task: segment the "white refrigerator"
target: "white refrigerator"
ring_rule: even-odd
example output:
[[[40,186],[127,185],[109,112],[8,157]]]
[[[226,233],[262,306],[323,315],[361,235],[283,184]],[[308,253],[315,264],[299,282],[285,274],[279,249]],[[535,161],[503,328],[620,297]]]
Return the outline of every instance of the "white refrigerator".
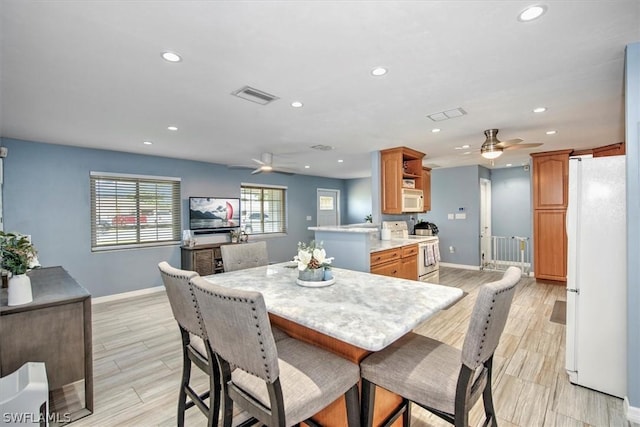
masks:
[[[593,158],[571,158],[569,164],[569,202],[567,214],[568,260],[567,282],[566,367],[570,382],[619,397],[626,396],[627,389],[626,372],[627,293],[626,254],[626,203],[625,156],[620,156]]]

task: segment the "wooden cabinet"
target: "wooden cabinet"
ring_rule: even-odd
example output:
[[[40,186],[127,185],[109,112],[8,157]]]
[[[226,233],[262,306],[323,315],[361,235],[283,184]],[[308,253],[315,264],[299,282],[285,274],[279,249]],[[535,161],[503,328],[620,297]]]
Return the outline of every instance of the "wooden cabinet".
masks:
[[[423,167],[423,184],[424,206],[424,212],[427,212],[431,210],[431,169],[429,168]]]
[[[565,150],[553,152],[531,154],[533,161],[533,195],[534,209],[566,209],[568,200],[568,161],[571,150]]]
[[[414,180],[416,189],[423,189],[423,173],[422,160],[425,154],[406,147],[398,147],[381,151],[381,199],[382,213],[389,214],[402,214],[402,183],[403,179],[409,179]]]
[[[418,280],[418,246],[419,245],[415,244],[402,247],[401,262],[401,272],[400,277],[411,280]]]
[[[567,243],[565,219],[568,201],[568,175],[570,150],[557,151],[532,154],[533,162],[533,183],[534,247],[534,269],[536,278],[561,282],[566,282],[567,264]]]
[[[370,255],[370,273],[393,277],[401,277],[401,257],[402,253],[401,248],[394,248],[375,252]]]
[[[192,247],[181,247],[181,268],[184,270],[195,271],[202,276],[214,274],[223,272],[224,270],[220,246],[231,243],[217,243],[219,244],[200,245]]]
[[[418,245],[414,244],[401,247],[374,252],[370,256],[370,272],[374,274],[378,274],[386,276],[402,278],[413,280],[417,280],[418,274],[417,266],[418,258]]]
[[[558,281],[566,281],[567,263],[567,239],[559,236],[566,236],[566,211],[560,210],[536,210],[534,213],[534,244],[535,274],[537,278]]]
[[[58,266],[36,269],[28,273],[31,280],[33,302],[16,306],[7,306],[7,290],[2,288],[0,296],[0,376],[4,377],[18,369],[25,363],[31,361],[45,362],[49,391],[57,390],[67,385],[83,380],[84,384],[83,390],[79,387],[65,387],[75,392],[65,391],[64,397],[75,401],[74,393],[78,393],[78,402],[69,418],[73,421],[93,413],[93,394],[92,315],[91,296],[87,290],[76,282],[63,268]],[[64,406],[55,400],[61,393],[51,393],[52,398],[51,407]]]
[[[623,142],[618,143],[600,147],[593,149],[593,157],[600,157],[620,155],[626,155],[625,143]]]

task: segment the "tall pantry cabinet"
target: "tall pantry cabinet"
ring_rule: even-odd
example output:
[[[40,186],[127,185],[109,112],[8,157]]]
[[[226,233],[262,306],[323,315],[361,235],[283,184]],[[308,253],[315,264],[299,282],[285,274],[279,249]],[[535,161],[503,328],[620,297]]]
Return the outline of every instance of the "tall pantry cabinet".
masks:
[[[568,201],[568,180],[569,158],[572,150],[555,151],[531,154],[533,160],[532,171],[533,176],[534,252],[534,269],[536,278],[561,282],[566,282],[567,266],[567,254],[566,217]]]

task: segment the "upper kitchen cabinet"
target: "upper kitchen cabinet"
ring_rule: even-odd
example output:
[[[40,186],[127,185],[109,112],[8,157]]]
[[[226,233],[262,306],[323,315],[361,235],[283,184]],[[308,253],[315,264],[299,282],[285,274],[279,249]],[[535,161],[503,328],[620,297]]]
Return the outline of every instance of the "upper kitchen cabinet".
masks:
[[[593,149],[593,157],[600,157],[620,155],[626,155],[625,145],[624,141],[619,143],[613,144],[596,148]]]
[[[424,207],[424,212],[427,212],[431,210],[431,169],[429,168],[423,167],[423,185]]]
[[[402,196],[403,180],[408,180],[408,182],[413,182],[415,189],[423,189],[423,173],[422,160],[425,154],[406,147],[398,147],[381,151],[381,188],[382,213],[387,214],[402,214]]]
[[[531,154],[533,161],[533,195],[534,209],[566,209],[568,201],[568,167],[569,155],[573,150],[563,150],[557,151]]]

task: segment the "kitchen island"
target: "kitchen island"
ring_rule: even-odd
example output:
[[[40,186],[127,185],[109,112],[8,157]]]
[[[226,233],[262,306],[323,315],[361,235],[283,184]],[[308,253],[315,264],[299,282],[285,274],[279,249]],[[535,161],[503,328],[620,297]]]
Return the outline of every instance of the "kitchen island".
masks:
[[[208,276],[204,279],[218,285],[261,292],[273,323],[294,337],[329,350],[357,363],[372,352],[383,349],[462,296],[464,292],[457,288],[393,278],[338,268],[331,269],[336,283],[326,287],[309,288],[296,285],[297,271],[293,263],[287,262],[278,264]],[[317,415],[316,420],[325,426],[344,425],[346,414],[343,397]],[[400,401],[399,396],[381,390],[377,394],[377,400],[375,420],[381,421]]]
[[[335,258],[333,263],[336,267],[365,272],[371,272],[371,263],[370,254],[381,251],[409,246],[424,241],[434,239],[430,236],[409,236],[405,238],[394,238],[390,240],[380,240],[380,229],[378,225],[368,223],[339,226],[329,226],[309,227],[308,229],[315,232],[315,240],[322,243],[327,255]]]

